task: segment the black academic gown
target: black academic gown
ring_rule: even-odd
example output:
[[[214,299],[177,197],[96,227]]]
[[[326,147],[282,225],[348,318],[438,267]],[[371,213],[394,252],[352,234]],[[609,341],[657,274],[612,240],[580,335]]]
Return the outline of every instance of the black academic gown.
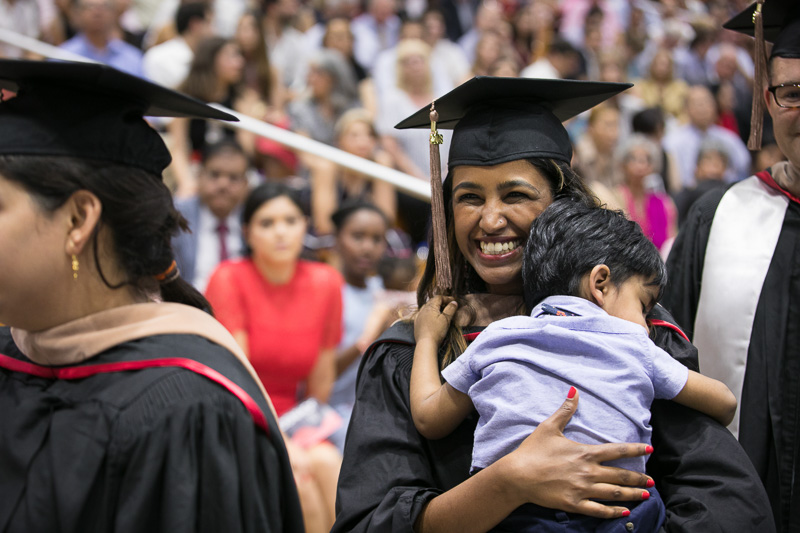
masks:
[[[160,335],[124,343],[75,366],[83,366],[179,356],[197,361],[224,375],[254,400],[267,420],[267,430],[262,429],[237,397],[215,382],[190,370],[171,367],[99,374],[76,380],[48,379],[0,368],[0,531],[5,532],[300,532],[304,529],[289,460],[276,423],[256,383],[232,354],[219,346],[195,335]],[[7,328],[0,328],[0,353],[30,363],[14,344]]]
[[[740,405],[739,441],[752,461],[769,494],[779,531],[800,533],[800,203],[792,200],[789,204],[756,309]],[[700,294],[706,249],[713,219],[726,188],[709,192],[695,204],[677,238],[667,261],[669,281],[663,302],[691,338],[695,321]],[[735,309],[720,309],[719,313],[733,313]]]
[[[413,325],[398,322],[376,342],[362,359],[357,385],[357,399],[348,430],[337,496],[337,518],[332,532],[411,532],[419,513],[430,500],[466,480],[469,472],[477,414],[473,412],[453,433],[440,440],[428,441],[416,431],[410,414],[409,387],[414,345]],[[655,451],[648,461],[648,471],[654,478],[667,510],[665,531],[702,533],[721,532],[774,532],[768,500],[755,472],[741,448],[729,431],[704,414],[664,400],[654,402],[652,409],[653,444]],[[686,365],[696,369],[696,350],[674,330],[666,326],[653,328],[656,343]],[[650,317],[670,321],[667,311],[657,307]],[[475,327],[466,332],[481,331]]]

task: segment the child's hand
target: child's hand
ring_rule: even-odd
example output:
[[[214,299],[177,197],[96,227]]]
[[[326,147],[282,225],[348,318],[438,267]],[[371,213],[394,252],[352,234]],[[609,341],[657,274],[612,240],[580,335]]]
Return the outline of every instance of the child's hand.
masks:
[[[457,309],[457,303],[450,297],[436,296],[429,300],[419,311],[414,321],[415,340],[418,344],[424,339],[433,340],[437,346],[444,340],[451,321]]]

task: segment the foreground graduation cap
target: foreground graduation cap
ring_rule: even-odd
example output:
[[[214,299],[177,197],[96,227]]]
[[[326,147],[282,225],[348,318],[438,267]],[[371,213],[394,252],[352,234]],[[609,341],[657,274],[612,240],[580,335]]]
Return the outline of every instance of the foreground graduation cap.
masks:
[[[433,128],[431,107],[421,109],[395,126],[399,129],[414,128],[432,128],[431,175],[431,197],[434,259],[436,267],[436,285],[439,293],[448,294],[452,287],[446,237],[441,179],[439,175],[438,148],[433,141],[436,135],[435,128],[454,129],[448,161],[448,170],[460,165],[490,166],[517,160],[537,158],[553,159],[570,165],[572,157],[572,143],[561,122],[579,114],[632,86],[626,83],[607,83],[583,81],[516,78],[475,77],[435,101],[436,123]]]
[[[562,122],[585,111],[632,86],[627,83],[607,83],[586,81],[487,77],[479,76],[468,81],[436,100],[435,107],[439,115],[437,126],[444,129],[454,129],[448,163],[449,170],[458,165],[487,166],[520,159],[542,157],[571,163],[572,145]],[[397,129],[416,128],[430,128],[429,106],[418,111],[396,125]]]
[[[232,121],[236,118],[189,97],[104,65],[92,63],[0,60],[0,88],[17,92],[17,96],[0,103],[0,155],[68,156],[107,161],[144,169],[159,176],[172,160],[159,134],[146,123],[142,116],[209,118]]]
[[[770,57],[800,58],[800,3],[796,0],[759,0],[724,24],[724,28],[755,37],[755,74],[753,96],[753,110],[751,116],[751,133],[747,148],[753,150],[760,150],[765,107],[764,98],[764,91],[767,85],[767,69],[766,42],[774,43]]]

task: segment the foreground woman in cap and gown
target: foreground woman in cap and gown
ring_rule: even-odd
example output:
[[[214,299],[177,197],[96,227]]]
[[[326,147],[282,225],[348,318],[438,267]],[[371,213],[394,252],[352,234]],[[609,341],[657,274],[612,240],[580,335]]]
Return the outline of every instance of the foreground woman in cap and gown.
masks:
[[[301,515],[288,458],[269,400],[233,338],[208,313],[208,303],[178,275],[170,245],[172,235],[187,228],[160,176],[171,158],[159,135],[146,124],[141,115],[229,118],[199,102],[102,65],[46,62],[0,61],[0,86],[18,93],[0,104],[0,242],[3,248],[0,290],[0,321],[10,327],[0,328],[0,531],[143,531],[303,531]]]
[[[514,451],[472,476],[468,475],[477,416],[474,412],[452,433],[441,440],[427,441],[415,429],[409,408],[409,384],[414,348],[413,323],[399,321],[366,352],[359,373],[356,402],[347,436],[337,498],[337,521],[332,531],[440,531],[479,532],[491,530],[518,507],[529,502],[563,511],[605,518],[623,517],[627,503],[646,499],[646,487],[654,480],[666,506],[665,531],[774,531],[765,493],[749,461],[729,432],[715,421],[690,409],[664,402],[653,403],[653,453],[648,462],[648,475],[602,466],[607,461],[646,454],[645,443],[583,445],[564,438],[562,431],[579,405],[575,399],[566,398],[561,408],[542,424]],[[442,368],[452,361],[485,326],[498,319],[526,312],[522,303],[521,253],[531,222],[555,199],[566,197],[592,202],[570,165],[571,144],[561,122],[618,93],[628,85],[554,80],[475,78],[436,101],[440,127],[455,127],[448,162],[449,173],[443,185],[443,218],[438,218],[434,193],[434,243],[418,293],[419,306],[440,292],[454,296],[459,304],[454,324],[440,351]],[[692,369],[696,369],[696,350],[686,342],[666,311],[657,307],[650,315],[654,342]],[[404,120],[398,127],[430,127],[427,108]],[[452,278],[438,274],[444,264],[452,265]],[[628,522],[624,529],[635,531],[638,525]]]
[[[671,280],[663,299],[699,350],[699,370],[726,383],[739,400],[739,409],[730,428],[752,461],[765,486],[779,531],[800,531],[800,143],[800,4],[794,0],[768,0],[755,18],[756,3],[724,25],[729,29],[756,36],[757,73],[754,94],[754,118],[749,149],[761,149],[758,136],[764,105],[772,118],[775,140],[788,160],[732,185],[709,192],[693,205],[670,253],[667,264]],[[763,40],[774,43],[767,68]],[[754,26],[761,18],[763,39]]]

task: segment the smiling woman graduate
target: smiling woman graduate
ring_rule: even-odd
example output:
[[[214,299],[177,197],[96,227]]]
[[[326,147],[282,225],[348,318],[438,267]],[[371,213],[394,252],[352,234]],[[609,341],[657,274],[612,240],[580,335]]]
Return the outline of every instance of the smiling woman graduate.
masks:
[[[160,177],[171,158],[159,135],[144,122],[143,115],[231,119],[197,101],[101,65],[0,60],[0,86],[18,93],[0,105],[0,294],[0,336],[0,531],[150,531],[302,531],[301,515],[288,458],[267,396],[232,337],[208,312],[208,303],[179,276],[170,245],[172,234],[187,229]]]
[[[766,496],[749,461],[728,430],[702,414],[674,404],[652,404],[653,448],[646,475],[603,465],[606,461],[644,455],[652,450],[640,443],[585,445],[567,439],[562,432],[579,405],[578,396],[566,397],[562,406],[525,439],[519,447],[477,473],[468,475],[477,417],[473,412],[456,430],[440,440],[427,440],[416,431],[410,411],[409,390],[414,348],[413,323],[398,322],[364,354],[359,373],[355,406],[348,432],[338,490],[336,532],[489,531],[526,502],[548,507],[564,515],[576,513],[607,519],[627,516],[626,502],[642,502],[654,482],[666,505],[665,530],[703,533],[729,531],[767,532],[774,530]],[[523,312],[522,252],[532,221],[559,197],[594,203],[569,165],[573,148],[561,122],[620,92],[629,85],[559,80],[475,78],[435,101],[439,127],[454,128],[443,194],[442,232],[437,232],[417,294],[420,306],[437,294],[451,295],[460,303],[448,337],[440,348],[441,369],[448,365],[490,322]],[[695,366],[696,352],[658,306],[649,316],[656,344],[689,366]],[[430,128],[428,107],[397,126]],[[646,531],[632,519],[606,522],[610,531]],[[442,264],[452,266],[452,278],[448,280]]]

